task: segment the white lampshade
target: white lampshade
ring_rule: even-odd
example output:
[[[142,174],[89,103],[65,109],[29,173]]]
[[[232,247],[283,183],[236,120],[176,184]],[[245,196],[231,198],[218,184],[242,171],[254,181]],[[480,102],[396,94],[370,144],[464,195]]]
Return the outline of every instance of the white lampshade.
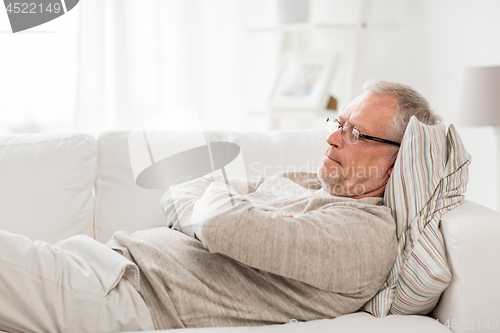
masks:
[[[467,68],[465,72],[461,95],[461,101],[459,109],[459,123],[464,125],[475,126],[500,126],[500,66],[495,67],[479,67]]]

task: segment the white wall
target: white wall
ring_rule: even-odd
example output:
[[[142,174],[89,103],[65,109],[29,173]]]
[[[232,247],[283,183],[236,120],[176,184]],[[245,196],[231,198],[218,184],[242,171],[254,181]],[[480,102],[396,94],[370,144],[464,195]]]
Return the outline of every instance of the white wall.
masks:
[[[443,117],[447,124],[456,123],[464,68],[468,66],[475,66],[500,65],[500,0],[424,0],[424,27],[425,53],[429,86],[426,90],[433,106]],[[469,186],[466,197],[493,209],[499,210],[499,155],[499,151],[493,129],[489,127],[456,127],[472,157]]]

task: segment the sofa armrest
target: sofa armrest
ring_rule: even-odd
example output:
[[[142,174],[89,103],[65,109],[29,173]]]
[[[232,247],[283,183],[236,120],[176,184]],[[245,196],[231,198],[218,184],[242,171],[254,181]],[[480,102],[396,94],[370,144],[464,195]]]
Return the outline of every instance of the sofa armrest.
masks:
[[[487,208],[476,203],[465,200],[463,204],[447,213],[442,218],[440,228],[444,237],[448,261],[453,277],[450,285],[443,293],[437,306],[431,315],[442,323],[448,323],[452,331],[457,332],[468,330],[500,330],[500,286],[498,282],[500,274],[500,213]]]

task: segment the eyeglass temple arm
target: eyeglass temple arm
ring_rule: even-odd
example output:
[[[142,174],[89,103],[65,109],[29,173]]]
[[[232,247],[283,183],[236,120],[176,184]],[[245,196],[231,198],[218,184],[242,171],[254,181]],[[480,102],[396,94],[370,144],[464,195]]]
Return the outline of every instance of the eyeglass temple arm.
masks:
[[[360,134],[360,137],[374,141],[396,145],[399,147],[400,147],[400,143],[399,143],[392,141],[375,137],[370,136],[368,135]]]

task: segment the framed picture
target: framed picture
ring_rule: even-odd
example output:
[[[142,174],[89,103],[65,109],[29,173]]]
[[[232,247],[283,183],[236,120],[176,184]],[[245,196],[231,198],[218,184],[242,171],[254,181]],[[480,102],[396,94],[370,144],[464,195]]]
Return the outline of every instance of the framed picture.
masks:
[[[277,109],[324,109],[328,103],[330,86],[333,78],[333,74],[336,56],[332,53],[297,53],[285,53],[282,59],[280,68],[269,103],[269,107]]]

